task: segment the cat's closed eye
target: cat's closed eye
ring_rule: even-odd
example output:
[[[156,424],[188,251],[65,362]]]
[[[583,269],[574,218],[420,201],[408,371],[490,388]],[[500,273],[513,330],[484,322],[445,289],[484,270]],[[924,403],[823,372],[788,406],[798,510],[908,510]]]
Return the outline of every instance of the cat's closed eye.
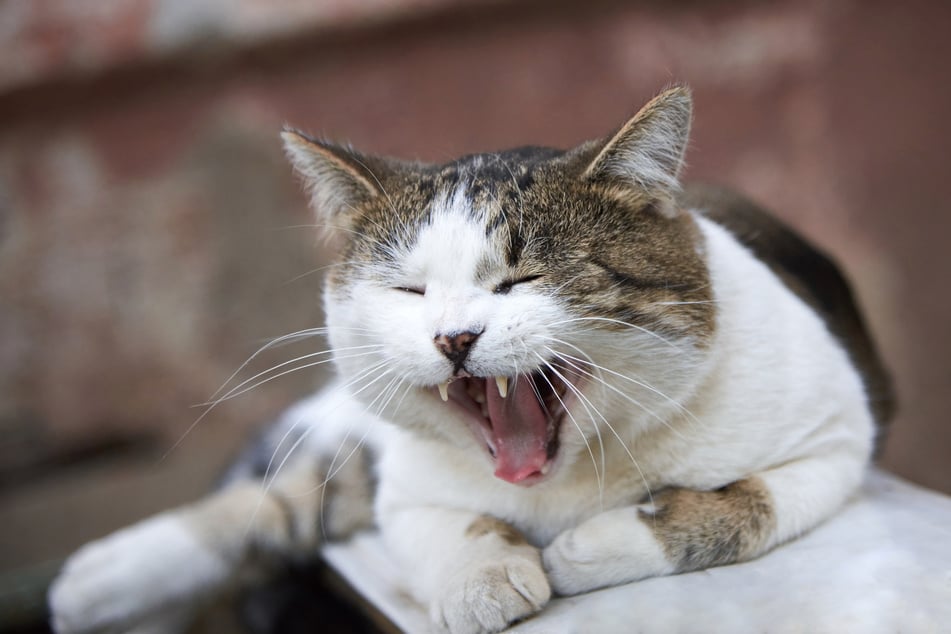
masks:
[[[409,286],[404,287],[394,287],[393,289],[401,292],[420,295],[425,295],[426,290],[425,287]]]
[[[514,286],[531,282],[541,278],[541,275],[535,274],[537,275],[530,275],[515,279],[509,279],[500,283],[493,289],[493,293],[503,295],[509,293]]]

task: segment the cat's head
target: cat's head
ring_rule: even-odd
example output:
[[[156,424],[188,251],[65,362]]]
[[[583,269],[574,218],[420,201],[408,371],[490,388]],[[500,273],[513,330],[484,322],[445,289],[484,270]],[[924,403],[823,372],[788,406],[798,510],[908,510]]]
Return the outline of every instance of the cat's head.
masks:
[[[542,481],[597,442],[617,442],[632,426],[656,424],[679,407],[715,325],[702,242],[692,216],[677,207],[678,180],[692,116],[689,90],[676,86],[653,99],[608,140],[589,142],[568,151],[533,148],[467,156],[439,166],[367,156],[287,130],[283,134],[287,152],[309,191],[321,224],[331,227],[343,242],[339,258],[328,277],[325,298],[331,342],[339,368],[352,393],[399,425],[469,449],[483,459],[487,473],[524,486]]]

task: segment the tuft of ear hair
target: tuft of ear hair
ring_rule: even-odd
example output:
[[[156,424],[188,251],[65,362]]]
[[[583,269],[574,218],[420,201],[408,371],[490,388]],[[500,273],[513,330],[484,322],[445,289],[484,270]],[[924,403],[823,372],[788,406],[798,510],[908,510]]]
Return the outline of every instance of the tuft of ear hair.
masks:
[[[671,198],[679,189],[679,177],[690,132],[692,112],[692,100],[689,87],[678,85],[664,91],[646,104],[610,138],[586,169],[582,177],[595,181],[600,181],[624,187],[635,185],[649,192],[657,198]]]
[[[296,171],[300,176],[310,197],[311,205],[320,220],[330,227],[347,227],[354,211],[380,194],[381,189],[377,178],[367,165],[365,159],[352,151],[333,144],[315,139],[291,128],[285,128],[281,133],[286,155]]]

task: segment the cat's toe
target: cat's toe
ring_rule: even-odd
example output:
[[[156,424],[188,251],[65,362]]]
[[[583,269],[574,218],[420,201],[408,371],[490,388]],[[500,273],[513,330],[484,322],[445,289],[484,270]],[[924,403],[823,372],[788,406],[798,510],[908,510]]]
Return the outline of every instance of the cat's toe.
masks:
[[[175,517],[159,516],[86,545],[69,558],[50,589],[48,597],[52,626],[58,634],[87,634],[111,631],[130,631],[135,624],[154,617],[163,610],[171,612],[194,600],[196,595],[225,576],[228,568]]]
[[[597,586],[591,578],[591,566],[595,558],[595,553],[589,552],[580,544],[573,531],[567,531],[557,537],[543,552],[544,567],[553,590],[559,595],[568,596],[581,593],[592,589]]]
[[[442,599],[433,605],[432,614],[434,622],[443,629],[453,634],[476,634],[501,631],[514,622],[528,617],[538,612],[550,600],[551,590],[544,572],[539,562],[519,557],[496,563],[476,565],[456,576],[448,585]]]
[[[637,509],[625,508],[603,513],[560,535],[543,551],[542,558],[551,586],[558,595],[568,596],[649,577],[673,572],[674,568],[648,525],[641,520]]]
[[[122,590],[131,583],[127,576],[131,572],[116,546],[115,540],[108,538],[85,545],[69,559],[50,589],[48,599],[53,629],[59,634],[82,634],[105,631],[127,625],[131,621],[135,611],[135,598]]]

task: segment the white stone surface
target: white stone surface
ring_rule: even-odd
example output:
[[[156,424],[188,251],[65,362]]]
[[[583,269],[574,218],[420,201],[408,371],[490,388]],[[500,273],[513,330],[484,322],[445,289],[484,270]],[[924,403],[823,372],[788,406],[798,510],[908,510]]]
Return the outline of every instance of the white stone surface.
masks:
[[[859,494],[834,518],[803,537],[755,561],[688,574],[652,579],[572,597],[554,599],[539,615],[509,629],[512,634],[727,632],[811,633],[830,632],[892,633],[951,632],[951,498],[916,487],[882,471],[872,470]],[[367,533],[346,544],[327,546],[325,558],[360,592],[405,632],[429,632],[426,610],[410,600],[400,586],[401,573],[388,558],[376,533]]]

